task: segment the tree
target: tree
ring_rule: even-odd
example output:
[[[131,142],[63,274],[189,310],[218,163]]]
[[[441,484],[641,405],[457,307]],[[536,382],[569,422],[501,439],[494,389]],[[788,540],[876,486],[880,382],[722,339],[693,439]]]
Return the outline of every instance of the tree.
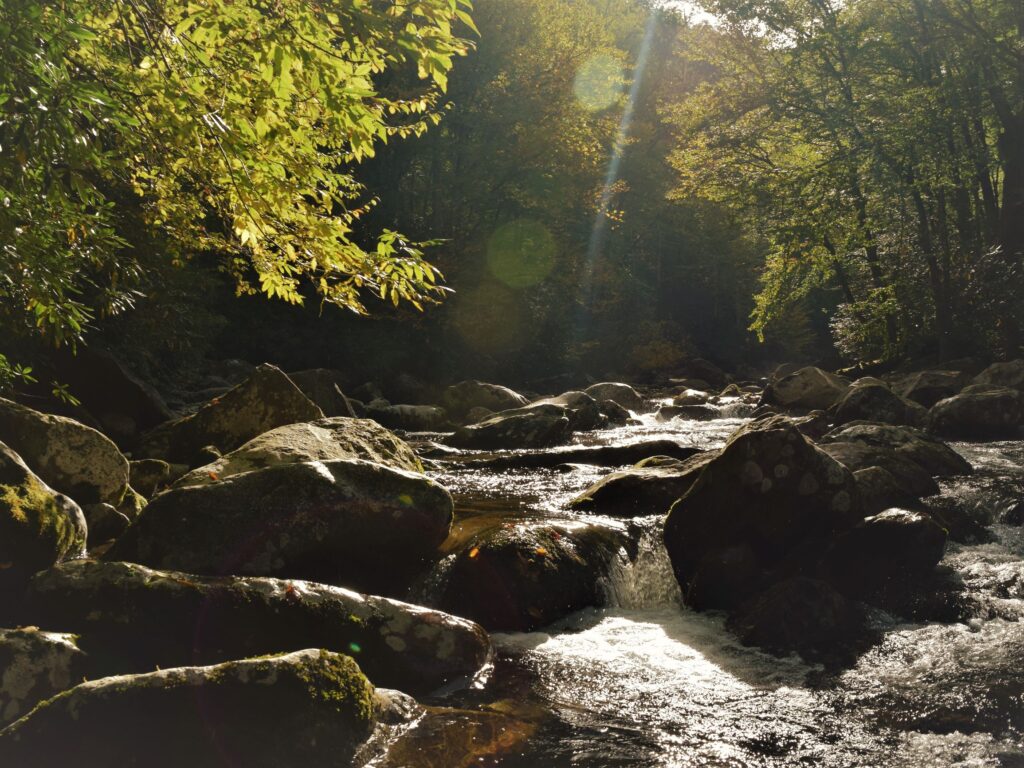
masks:
[[[473,29],[470,0],[330,0],[314,3],[303,0],[82,0],[76,3],[0,0],[0,324],[10,333],[41,333],[58,344],[76,340],[93,318],[130,307],[146,270],[170,262],[181,265],[198,254],[214,254],[243,293],[261,292],[296,304],[304,301],[304,280],[327,302],[362,312],[364,292],[420,306],[441,296],[437,271],[424,260],[421,248],[388,229],[367,246],[354,227],[374,202],[355,176],[353,167],[388,140],[421,134],[441,117],[438,107],[454,59],[470,47],[452,31],[458,25]]]

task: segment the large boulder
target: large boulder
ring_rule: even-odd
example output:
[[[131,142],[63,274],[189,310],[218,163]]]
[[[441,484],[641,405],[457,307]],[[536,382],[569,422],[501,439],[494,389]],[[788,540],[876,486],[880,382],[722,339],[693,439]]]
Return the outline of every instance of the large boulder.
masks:
[[[869,421],[888,424],[919,426],[923,424],[927,414],[926,409],[919,404],[902,398],[880,382],[862,383],[858,381],[846,391],[834,408],[835,423],[843,424],[855,421]]]
[[[917,505],[919,497],[906,488],[888,469],[878,466],[870,466],[853,472],[862,501],[863,513],[868,516],[877,514],[893,507],[904,507]]]
[[[137,458],[158,458],[174,463],[184,463],[194,467],[202,463],[202,448],[213,445],[222,452],[231,451],[253,438],[278,426],[324,418],[321,409],[308,399],[283,372],[271,365],[261,365],[245,381],[207,403],[194,414],[164,424],[144,435]]]
[[[354,656],[374,684],[416,692],[426,692],[473,677],[490,658],[490,642],[484,630],[468,621],[413,605],[310,582],[250,577],[205,577],[169,571],[159,571],[125,562],[74,561],[36,574],[28,590],[32,621],[45,626],[59,625],[80,635],[80,647],[89,654],[90,673],[99,676],[177,666],[212,664],[232,659],[318,647]]]
[[[895,390],[901,397],[915,402],[926,408],[930,408],[938,401],[959,393],[969,380],[969,375],[959,371],[935,370],[916,372],[902,379],[894,386]]]
[[[783,378],[773,382],[766,388],[762,400],[764,404],[773,405],[786,410],[795,411],[827,410],[838,402],[846,393],[850,385],[845,378],[829,373],[817,367],[805,367]]]
[[[351,657],[320,650],[305,650],[285,655],[231,662],[209,667],[185,667],[85,682],[49,700],[25,717],[0,732],[0,761],[3,765],[60,768],[68,766],[146,766],[150,768],[222,768],[226,762],[251,768],[291,766],[349,766],[359,746],[371,735],[382,703]]]
[[[688,492],[670,509],[663,534],[673,568],[687,601],[696,608],[731,608],[772,582],[812,566],[813,553],[862,520],[860,497],[852,472],[810,443],[786,418],[774,417],[748,424],[731,437],[723,449],[706,464]]]
[[[447,441],[450,445],[461,448],[485,450],[506,449],[545,448],[565,442],[571,432],[570,420],[564,407],[553,404],[542,404],[500,412],[478,423],[458,429]]]
[[[631,411],[638,412],[645,410],[645,404],[643,399],[635,389],[628,384],[611,382],[604,382],[588,386],[584,392],[599,401],[610,400]]]
[[[932,435],[914,428],[863,422],[846,425],[829,432],[821,438],[821,443],[842,442],[855,442],[894,450],[896,454],[913,462],[935,477],[945,477],[972,473],[972,469],[969,463],[948,445]]]
[[[854,602],[847,599],[828,584],[820,580],[804,577],[793,577],[777,583],[746,601],[730,617],[728,625],[744,644],[757,646],[778,655],[799,654],[809,661],[819,661],[834,665],[842,665],[851,661],[859,650],[870,644],[870,638],[864,627],[864,615]]]
[[[85,674],[85,654],[77,647],[75,635],[47,632],[31,627],[19,629],[0,629],[0,728],[17,719],[45,700],[81,681]]]
[[[410,446],[387,429],[372,420],[339,417],[282,426],[264,433],[207,465],[197,468],[176,481],[175,486],[211,485],[235,475],[259,469],[303,462],[360,459],[411,472],[422,472],[422,465]]]
[[[956,439],[1011,439],[1019,436],[1024,425],[1024,394],[1016,389],[982,384],[975,384],[964,389],[960,394],[940,401],[929,411],[927,425],[930,432]]]
[[[129,468],[128,461],[111,440],[96,430],[65,417],[42,413],[0,397],[0,439],[21,457],[43,481],[58,491],[72,497],[80,504],[101,503],[120,504],[128,486]]]
[[[0,566],[0,606],[15,596],[14,591],[33,573],[68,558],[80,556],[84,553],[87,534],[86,522],[82,510],[74,501],[51,488],[32,472],[16,453],[0,441]]]
[[[155,567],[207,574],[230,574],[305,578],[391,595],[436,557],[437,547],[447,538],[453,515],[452,498],[444,488],[423,476],[356,459],[285,464],[231,476],[213,484],[177,487],[155,497],[138,519],[107,553],[105,559],[131,561]]]
[[[654,462],[611,473],[600,479],[571,502],[568,507],[577,511],[621,517],[635,517],[667,513],[672,504],[688,491],[704,466],[715,457],[716,452],[695,453],[689,458]]]
[[[1024,358],[1011,361],[993,364],[974,377],[973,383],[977,384],[1012,388],[1024,392]]]
[[[473,408],[481,407],[496,412],[518,408],[528,404],[528,399],[507,387],[473,380],[468,380],[449,386],[442,395],[442,404],[454,420],[463,418]]]
[[[918,464],[886,447],[851,441],[852,442],[828,442],[820,445],[821,450],[853,472],[873,467],[882,467],[888,471],[904,491],[918,498],[933,495],[939,492],[938,485],[930,473]]]
[[[854,528],[839,537],[822,559],[822,572],[825,577],[846,595],[860,599],[870,599],[893,584],[900,587],[930,574],[943,556],[947,532],[926,514],[894,508],[867,518]]]
[[[565,415],[569,420],[570,431],[579,431],[596,429],[607,425],[608,420],[603,412],[600,404],[593,397],[581,391],[569,391],[557,396],[538,400],[525,407],[525,410],[553,405],[562,408]]]
[[[310,369],[287,374],[288,377],[305,396],[319,407],[326,417],[355,417],[355,413],[349,400],[344,393],[342,386],[343,377],[340,372],[328,369]]]
[[[455,553],[441,563],[428,581],[432,586],[428,603],[448,612],[467,617],[494,631],[532,631],[585,607],[602,605],[606,599],[599,582],[623,555],[628,540],[624,529],[600,523],[583,523],[567,519],[487,527],[457,544]]]

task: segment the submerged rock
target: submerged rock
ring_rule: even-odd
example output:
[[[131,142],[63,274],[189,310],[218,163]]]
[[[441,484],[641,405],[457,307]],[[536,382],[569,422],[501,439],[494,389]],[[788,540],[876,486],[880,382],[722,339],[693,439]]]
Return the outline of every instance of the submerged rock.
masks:
[[[672,459],[668,461],[659,461],[611,473],[602,478],[570,503],[569,507],[575,510],[620,517],[632,517],[665,514],[675,501],[688,491],[704,466],[715,457],[716,452],[695,453],[686,459]]]
[[[492,631],[532,631],[585,607],[603,605],[605,598],[600,583],[627,545],[627,535],[623,529],[605,524],[552,520],[512,524],[485,529],[461,545],[456,553],[440,564],[434,578],[429,603],[443,610],[472,619]]]
[[[150,768],[222,768],[227,754],[235,764],[251,767],[350,765],[358,747],[371,735],[381,702],[351,657],[320,650],[305,650],[273,657],[230,662],[210,667],[186,667],[85,682],[47,701],[28,715],[0,732],[0,763],[5,765],[62,768],[69,766],[146,766]]]
[[[943,436],[961,439],[1010,439],[1020,436],[1024,425],[1024,393],[1008,387],[975,384],[963,390],[959,395],[939,401],[928,413],[928,430]]]
[[[259,469],[303,462],[349,459],[362,459],[405,471],[422,472],[422,465],[410,446],[391,432],[372,420],[340,417],[287,425],[271,430],[249,441],[239,448],[187,474],[175,483],[176,486],[211,485],[235,475]]]
[[[790,573],[813,566],[814,555],[839,534],[852,528],[863,518],[857,484],[849,470],[806,440],[787,418],[775,417],[751,423],[738,431],[704,467],[688,492],[671,508],[665,525],[664,540],[678,581],[689,604],[702,608],[733,608],[754,592]],[[717,589],[713,582],[723,570],[722,561],[733,561],[738,550],[743,552],[745,584],[732,584],[728,590]]]
[[[127,460],[112,441],[101,433],[70,418],[41,413],[0,397],[0,440],[20,455],[26,464],[46,483],[56,490],[73,498],[80,504],[101,503],[119,504],[128,486],[129,466]]]
[[[51,488],[29,469],[17,454],[0,441],[0,566],[0,615],[5,604],[15,600],[20,587],[33,573],[68,558],[80,556],[84,553],[87,535],[87,526],[82,510],[74,501]]]
[[[75,685],[83,679],[86,669],[84,653],[77,647],[75,635],[40,631],[34,627],[18,629],[0,629],[0,727],[17,719],[32,709],[40,702]]]
[[[549,447],[564,442],[571,432],[570,420],[562,406],[551,404],[543,404],[498,413],[478,423],[458,429],[446,442],[456,447],[481,450],[539,448]]]
[[[599,401],[610,400],[631,411],[638,412],[645,410],[645,403],[643,399],[635,389],[629,385],[623,383],[605,382],[588,386],[584,392]]]
[[[437,547],[446,539],[452,519],[452,500],[446,489],[422,476],[356,459],[285,464],[235,475],[210,484],[175,488],[157,496],[107,554],[107,560],[122,560],[196,573],[279,576],[310,579],[391,594],[402,588],[406,581],[436,558]]]
[[[762,404],[773,405],[787,410],[798,411],[826,410],[836,404],[846,393],[850,385],[845,378],[828,373],[817,367],[805,367],[778,380],[771,383],[765,391],[762,400]]]
[[[231,451],[253,438],[278,426],[321,419],[325,414],[304,395],[284,373],[274,366],[265,364],[257,368],[248,379],[203,406],[196,413],[162,425],[143,436],[139,458],[154,458],[196,466],[205,462],[200,455],[205,446],[213,445],[222,452]]]
[[[65,627],[81,636],[80,645],[90,656],[90,672],[97,676],[195,664],[210,664],[234,659],[315,647],[352,655],[375,684],[415,692],[427,692],[474,676],[489,659],[490,643],[485,631],[469,621],[417,606],[316,583],[251,577],[205,577],[177,572],[153,570],[133,563],[76,561],[41,572],[33,578],[29,590],[31,620],[42,625]]]

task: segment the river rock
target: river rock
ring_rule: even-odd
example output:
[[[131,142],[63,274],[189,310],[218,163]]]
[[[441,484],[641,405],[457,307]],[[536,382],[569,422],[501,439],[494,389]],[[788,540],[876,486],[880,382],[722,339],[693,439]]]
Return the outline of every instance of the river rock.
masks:
[[[543,404],[500,412],[478,423],[458,429],[447,441],[454,447],[483,450],[545,448],[564,442],[571,433],[570,420],[564,407],[552,404]]]
[[[507,387],[473,380],[468,380],[449,386],[442,395],[442,404],[454,420],[460,420],[474,408],[480,407],[496,412],[519,408],[528,404],[528,399]]]
[[[638,412],[645,410],[645,402],[636,390],[628,384],[609,382],[604,382],[588,386],[584,392],[599,401],[610,400],[631,411]]]
[[[337,417],[279,427],[254,438],[239,448],[206,465],[189,472],[176,482],[176,486],[210,485],[232,476],[259,469],[303,462],[360,459],[411,472],[422,472],[422,465],[410,446],[391,432],[373,420]]]
[[[774,417],[742,427],[704,467],[687,493],[670,509],[663,534],[671,562],[685,599],[697,608],[732,608],[757,589],[807,566],[808,553],[816,551],[862,520],[861,504],[855,480],[849,470],[809,442],[786,418]],[[715,588],[714,576],[722,572],[722,559],[735,560],[739,552],[747,559],[743,570],[750,575],[745,586],[737,584],[727,591]]]
[[[926,408],[930,408],[940,400],[953,396],[960,392],[969,380],[969,375],[958,371],[941,370],[917,372],[902,379],[895,385],[895,391],[902,397],[915,402]]]
[[[456,552],[438,566],[437,572],[429,581],[434,584],[428,603],[445,611],[472,619],[492,631],[532,631],[583,608],[602,605],[605,599],[599,581],[623,555],[628,537],[623,529],[605,524],[570,521],[546,520],[542,522],[522,522],[487,528],[460,544]]]
[[[834,414],[836,423],[843,424],[855,421],[869,421],[886,424],[920,426],[924,424],[927,414],[926,409],[917,403],[906,400],[893,392],[882,382],[872,382],[864,383],[861,379],[846,391],[835,407]]]
[[[144,459],[129,461],[130,471],[130,487],[136,490],[145,497],[149,498],[173,483],[189,471],[187,465],[179,464],[173,464],[157,459]]]
[[[157,496],[107,554],[107,560],[126,560],[156,567],[208,574],[229,574],[305,578],[387,594],[403,588],[405,581],[436,558],[436,549],[448,535],[453,513],[452,499],[444,488],[420,475],[356,459],[285,464],[231,476],[210,484],[177,487]]]
[[[786,410],[796,411],[827,410],[838,402],[846,393],[850,385],[845,378],[829,373],[817,367],[805,367],[777,381],[772,382],[765,391],[762,400],[763,404],[774,405]]]
[[[938,485],[930,473],[918,464],[886,447],[852,442],[830,442],[821,444],[820,449],[853,472],[871,467],[882,467],[890,473],[905,492],[919,498],[936,494],[940,491]]]
[[[839,537],[822,559],[822,571],[826,578],[846,595],[862,599],[869,599],[892,584],[902,587],[906,582],[916,580],[932,572],[943,556],[947,532],[926,514],[900,509],[891,509],[867,518],[854,528]]]
[[[33,573],[68,558],[80,556],[84,553],[87,534],[86,522],[82,510],[73,500],[49,487],[7,446],[0,441],[0,566],[0,607],[15,596],[14,591]]]
[[[302,765],[311,766],[350,766],[357,748],[371,735],[380,705],[374,690],[350,657],[321,650],[305,650],[273,657],[235,661],[208,667],[185,667],[85,682],[47,701],[28,715],[0,732],[0,764],[38,768],[66,768],[70,766],[146,766],[150,768],[222,768],[228,755],[232,764],[254,768]]]
[[[947,477],[972,473],[971,465],[952,448],[936,437],[920,430],[908,427],[859,422],[840,427],[821,437],[821,443],[840,442],[858,442],[873,446],[888,448],[919,465],[934,477]]]
[[[721,413],[717,407],[709,404],[679,405],[661,405],[654,416],[658,422],[665,422],[677,419],[703,421],[709,421],[720,417]]]
[[[35,627],[17,629],[0,629],[0,727],[17,719],[32,709],[38,703],[80,682],[85,674],[85,654],[77,647],[75,635],[41,631]]]
[[[116,505],[120,503],[128,484],[129,468],[127,460],[112,441],[101,433],[69,418],[39,412],[0,397],[0,439],[21,457],[43,481],[58,491],[71,497],[81,504],[101,502]]]
[[[287,374],[288,377],[308,399],[318,406],[326,417],[356,417],[355,413],[343,390],[344,377],[340,372],[328,369],[310,369]]]
[[[81,636],[80,645],[90,656],[90,671],[96,675],[146,671],[153,668],[216,663],[228,660],[315,647],[353,655],[374,684],[424,693],[474,676],[490,658],[490,643],[485,631],[471,622],[417,606],[316,583],[252,577],[205,577],[170,571],[160,571],[125,562],[73,561],[38,573],[28,588],[33,623],[65,627]]]
[[[600,428],[607,425],[607,418],[603,413],[599,403],[591,396],[581,391],[569,391],[555,397],[542,399],[530,404],[527,409],[552,405],[563,408],[565,415],[569,420],[570,431],[582,431]]]
[[[854,602],[847,599],[831,586],[823,581],[805,577],[793,577],[775,584],[744,603],[729,617],[728,626],[745,644],[757,646],[779,655],[797,653],[810,661],[821,661],[834,665],[842,665],[854,659],[857,652],[870,643],[864,628],[864,615]]]
[[[864,515],[873,515],[894,507],[903,507],[914,506],[920,499],[903,485],[889,470],[879,466],[870,466],[853,472],[862,501]]]
[[[388,404],[382,406],[371,403],[367,406],[367,416],[387,428],[409,431],[439,431],[448,426],[448,414],[443,408],[429,405],[409,405],[405,404],[393,405]]]
[[[704,405],[708,400],[710,396],[708,393],[693,389],[684,389],[673,397],[672,404],[678,406],[685,406]]]
[[[1024,393],[1008,387],[976,384],[965,388],[959,395],[939,401],[929,412],[927,424],[929,431],[944,436],[959,439],[1012,439],[1019,436],[1024,425]]]
[[[216,446],[222,453],[233,450],[255,437],[279,426],[324,418],[322,411],[301,392],[284,373],[274,366],[266,364],[258,367],[248,379],[206,404],[193,414],[160,426],[143,436],[138,458],[154,458],[197,466],[205,462],[198,457],[205,446]]]
[[[977,384],[1011,388],[1020,391],[1024,391],[1024,359],[1017,359],[1012,361],[996,363],[985,369],[974,378],[973,383]]]
[[[120,536],[130,525],[132,521],[127,515],[109,504],[91,504],[82,507],[88,530],[88,548],[91,550],[99,545],[113,540]]]
[[[487,459],[462,462],[460,466],[501,470],[531,468],[550,468],[565,464],[585,464],[603,466],[618,466],[634,464],[650,457],[661,456],[670,458],[673,462],[685,459],[701,452],[692,446],[685,446],[671,440],[655,440],[622,445],[578,446],[533,453],[520,453]]]
[[[685,459],[674,458],[611,473],[600,479],[569,504],[570,508],[578,511],[620,517],[634,517],[661,514],[665,514],[674,503],[688,491],[704,466],[714,458],[717,452],[709,451],[696,453]]]

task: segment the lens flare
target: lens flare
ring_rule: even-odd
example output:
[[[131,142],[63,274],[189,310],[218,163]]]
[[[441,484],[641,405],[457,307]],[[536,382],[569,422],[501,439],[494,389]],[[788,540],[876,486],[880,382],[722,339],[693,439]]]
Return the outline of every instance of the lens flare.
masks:
[[[574,84],[574,93],[581,106],[586,110],[595,112],[607,109],[618,102],[624,90],[625,76],[622,62],[607,54],[599,54],[589,59],[582,65],[577,73]]]
[[[490,238],[487,248],[487,262],[492,275],[506,285],[513,288],[522,288],[534,285],[545,279],[554,267],[556,251],[555,239],[543,224],[529,219],[521,219],[503,225]]]

